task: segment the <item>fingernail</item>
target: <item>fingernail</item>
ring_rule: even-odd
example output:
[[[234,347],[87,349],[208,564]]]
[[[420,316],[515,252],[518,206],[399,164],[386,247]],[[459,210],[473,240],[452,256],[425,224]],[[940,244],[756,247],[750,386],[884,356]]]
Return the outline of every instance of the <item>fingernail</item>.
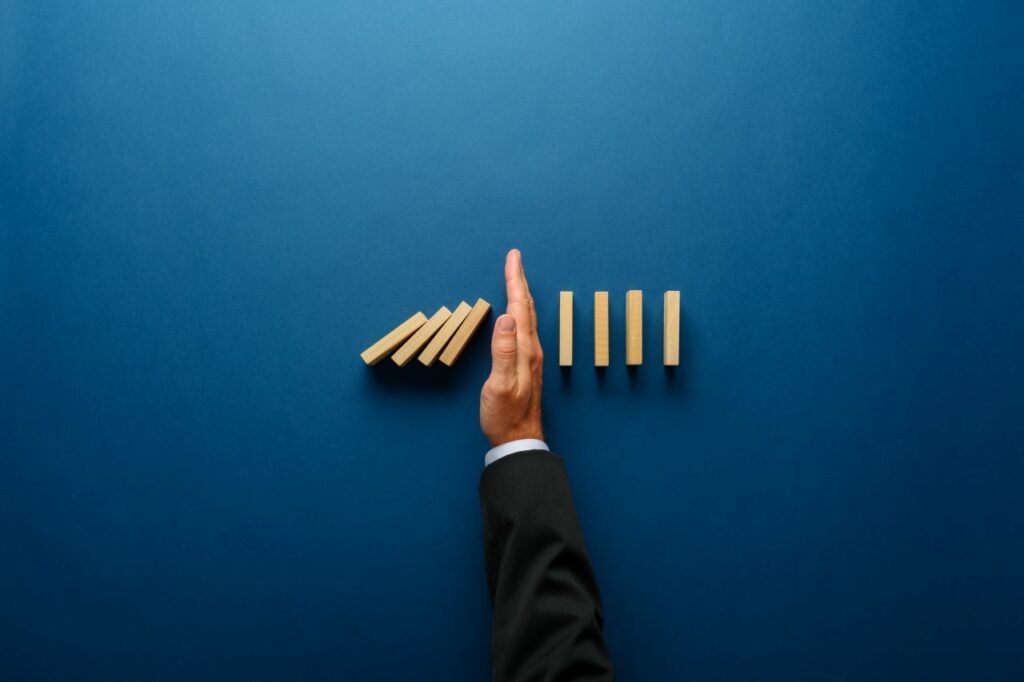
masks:
[[[502,315],[497,322],[497,328],[499,332],[506,333],[514,332],[516,328],[516,322],[514,317],[510,315]]]

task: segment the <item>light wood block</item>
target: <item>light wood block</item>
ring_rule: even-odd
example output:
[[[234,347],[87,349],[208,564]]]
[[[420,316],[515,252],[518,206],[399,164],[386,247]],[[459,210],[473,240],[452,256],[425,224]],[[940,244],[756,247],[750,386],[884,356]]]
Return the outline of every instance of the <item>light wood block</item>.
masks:
[[[642,365],[642,290],[628,290],[626,296],[626,365]]]
[[[446,306],[442,306],[392,355],[391,359],[399,366],[404,366],[419,351],[452,315],[451,311]]]
[[[444,349],[445,345],[454,335],[473,308],[463,300],[417,358],[424,366],[431,366]]]
[[[609,300],[607,291],[595,291],[594,296],[594,361],[595,367],[607,367],[609,363]]]
[[[664,336],[663,357],[665,366],[679,366],[680,318],[680,291],[670,291],[664,293]]]
[[[572,366],[573,350],[573,291],[560,291],[560,319],[559,366]]]
[[[428,320],[422,312],[418,312],[361,353],[360,356],[367,365],[374,365],[386,357],[399,346]]]
[[[491,305],[483,299],[478,299],[470,312],[440,356],[440,361],[447,366],[451,367],[461,354],[472,336],[490,311]]]

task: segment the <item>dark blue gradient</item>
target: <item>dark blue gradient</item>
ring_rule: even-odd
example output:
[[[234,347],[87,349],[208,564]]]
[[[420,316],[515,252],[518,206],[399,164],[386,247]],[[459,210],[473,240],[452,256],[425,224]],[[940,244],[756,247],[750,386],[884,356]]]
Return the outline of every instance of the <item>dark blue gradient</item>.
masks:
[[[481,296],[503,308],[502,260],[508,247],[523,249],[547,351],[546,418],[549,443],[566,458],[605,602],[608,640],[622,680],[1022,680],[1024,666],[1024,5],[1017,1],[783,2],[565,2],[107,1],[0,0],[0,678],[7,680],[485,680],[489,673],[489,617],[476,486],[486,444],[477,427],[477,394],[489,367],[488,331],[479,336],[453,370],[363,366],[357,353],[410,313]],[[683,365],[670,374],[660,365],[661,291],[683,291]],[[645,290],[646,363],[631,375],[623,365],[624,290]],[[611,291],[613,365],[601,376],[590,367],[592,290]],[[557,291],[576,291],[577,365],[565,374],[557,367]]]

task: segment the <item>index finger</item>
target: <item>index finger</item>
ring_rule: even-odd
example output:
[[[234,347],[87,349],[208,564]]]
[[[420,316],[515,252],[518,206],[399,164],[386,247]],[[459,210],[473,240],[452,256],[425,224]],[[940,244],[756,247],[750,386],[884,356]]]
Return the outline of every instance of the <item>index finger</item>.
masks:
[[[522,256],[518,249],[513,249],[508,252],[505,267],[505,276],[508,305],[508,312],[516,318],[517,322],[524,329],[532,333],[536,331],[536,313],[522,263]]]

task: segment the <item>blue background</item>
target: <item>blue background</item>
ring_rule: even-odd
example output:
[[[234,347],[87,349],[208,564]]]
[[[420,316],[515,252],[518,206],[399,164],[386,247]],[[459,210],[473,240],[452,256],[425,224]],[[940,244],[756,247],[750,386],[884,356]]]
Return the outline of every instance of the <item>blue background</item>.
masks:
[[[547,351],[545,402],[548,441],[565,456],[605,600],[608,640],[622,680],[1019,679],[1024,675],[1024,406],[1024,227],[1024,7],[1018,2],[247,2],[11,2],[0,2],[0,415],[0,674],[6,679],[485,679],[489,670],[489,618],[476,487],[486,444],[477,426],[478,390],[489,368],[488,332],[479,336],[453,370],[363,366],[357,353],[408,314],[483,296],[502,309],[504,250],[523,248]],[[624,290],[644,288],[648,361],[631,377],[621,362]],[[660,295],[672,287],[683,295],[683,366],[670,375],[659,365]],[[612,291],[613,364],[602,379],[591,367],[591,291]],[[577,291],[578,365],[564,375],[557,366],[557,290]]]

